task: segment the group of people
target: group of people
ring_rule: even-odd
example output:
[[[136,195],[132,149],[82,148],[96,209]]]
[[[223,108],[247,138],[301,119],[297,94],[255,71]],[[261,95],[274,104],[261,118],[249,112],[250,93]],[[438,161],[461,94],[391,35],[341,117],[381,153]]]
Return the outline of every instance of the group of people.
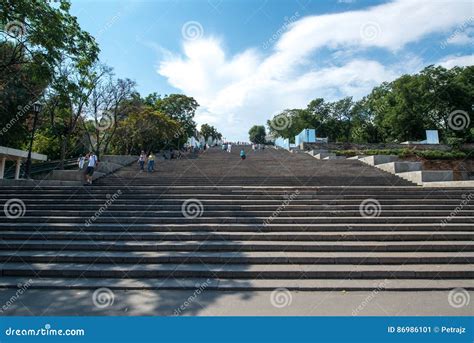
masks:
[[[148,155],[143,151],[141,151],[141,153],[139,157],[138,162],[140,168],[140,172],[144,172],[144,167],[146,163],[147,165],[147,171],[151,173],[152,172],[154,172],[155,156],[152,151]]]
[[[228,142],[229,143],[223,143],[222,146],[222,150],[227,152],[230,153],[232,152],[232,143]],[[240,158],[243,160],[247,159],[246,158],[246,154],[244,149],[241,149],[240,154]]]
[[[97,168],[99,161],[97,157],[93,152],[90,152],[84,156],[80,156],[77,161],[79,169],[82,170],[84,169],[84,166],[87,162],[87,166],[84,171],[84,185],[92,185],[92,182],[94,171]]]

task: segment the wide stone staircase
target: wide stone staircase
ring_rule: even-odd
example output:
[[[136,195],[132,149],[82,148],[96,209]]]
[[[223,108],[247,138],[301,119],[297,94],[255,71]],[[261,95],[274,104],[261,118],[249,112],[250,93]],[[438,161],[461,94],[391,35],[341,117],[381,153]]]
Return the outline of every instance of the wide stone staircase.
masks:
[[[423,189],[397,177],[354,160],[317,160],[308,155],[270,149],[254,152],[247,148],[247,160],[241,161],[238,156],[240,148],[235,147],[231,154],[215,149],[178,160],[157,161],[155,173],[139,172],[136,164],[125,168],[89,187],[0,187],[0,200],[3,210],[0,215],[0,287],[15,288],[26,282],[33,288],[190,289],[206,284],[206,289],[227,290],[271,290],[282,287],[292,290],[441,290],[457,288],[474,289],[474,189]]]

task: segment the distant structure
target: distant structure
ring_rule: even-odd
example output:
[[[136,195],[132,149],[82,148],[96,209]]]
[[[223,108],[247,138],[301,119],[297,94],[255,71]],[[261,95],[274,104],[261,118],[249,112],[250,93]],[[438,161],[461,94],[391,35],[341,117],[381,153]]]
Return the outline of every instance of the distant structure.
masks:
[[[400,144],[440,144],[439,141],[439,139],[438,130],[426,130],[426,139],[422,141],[409,141],[403,142]]]

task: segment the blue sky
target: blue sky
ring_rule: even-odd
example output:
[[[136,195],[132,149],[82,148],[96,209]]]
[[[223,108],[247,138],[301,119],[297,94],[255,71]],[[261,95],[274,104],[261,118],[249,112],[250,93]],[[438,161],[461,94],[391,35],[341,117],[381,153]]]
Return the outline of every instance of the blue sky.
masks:
[[[161,94],[182,93],[195,97],[201,105],[196,117],[198,124],[206,122],[216,126],[228,139],[245,140],[249,128],[255,124],[263,124],[271,117],[286,108],[305,107],[310,100],[321,96],[331,101],[346,96],[362,97],[380,82],[392,80],[404,73],[415,73],[430,64],[439,64],[447,67],[473,65],[474,2],[461,0],[441,1],[407,0],[384,1],[338,0],[256,0],[228,1],[220,0],[152,1],[72,0],[72,13],[77,16],[82,27],[96,37],[100,45],[102,61],[113,67],[118,77],[128,77],[136,81],[141,95],[156,92]]]

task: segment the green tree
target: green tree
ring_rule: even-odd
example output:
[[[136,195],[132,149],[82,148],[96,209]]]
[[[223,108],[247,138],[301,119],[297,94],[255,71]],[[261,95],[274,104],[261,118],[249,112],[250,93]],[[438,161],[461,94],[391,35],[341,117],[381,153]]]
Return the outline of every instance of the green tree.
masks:
[[[206,140],[210,138],[213,140],[218,140],[222,139],[222,134],[218,132],[216,128],[215,127],[208,124],[203,124],[200,129],[200,133]]]
[[[262,125],[254,125],[249,131],[249,139],[252,143],[259,144],[263,144],[267,141],[265,141],[266,134],[265,127]]]

